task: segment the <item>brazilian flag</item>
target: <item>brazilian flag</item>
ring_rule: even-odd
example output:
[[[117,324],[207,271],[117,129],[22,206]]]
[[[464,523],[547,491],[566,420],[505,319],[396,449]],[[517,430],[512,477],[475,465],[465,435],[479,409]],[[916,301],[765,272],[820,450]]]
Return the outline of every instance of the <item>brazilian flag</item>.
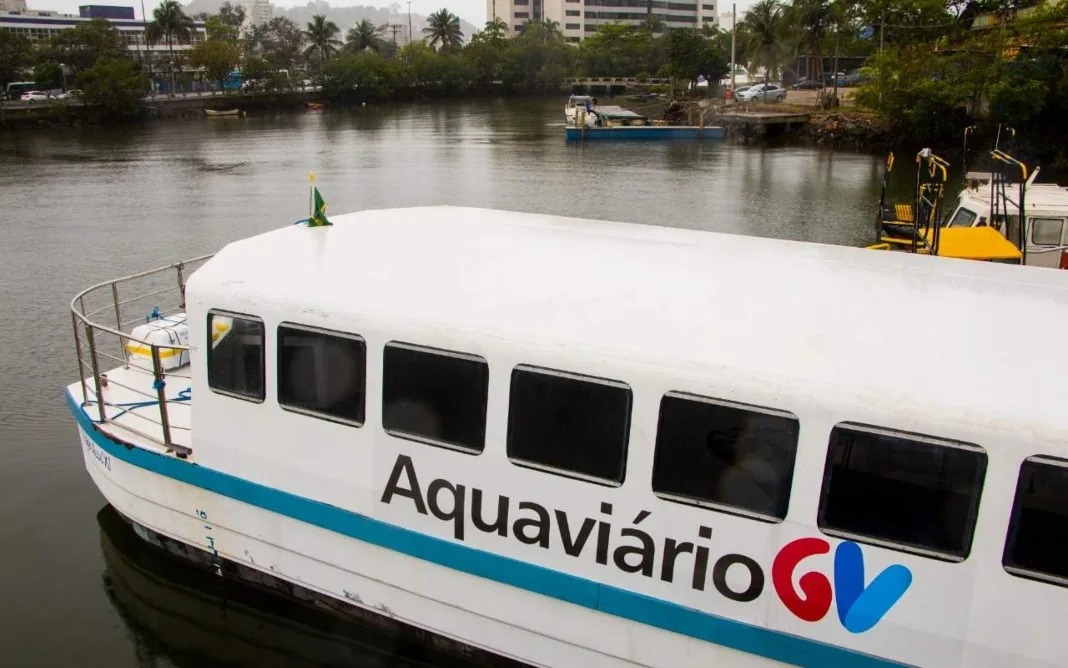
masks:
[[[333,225],[326,216],[326,204],[316,186],[312,186],[313,206],[313,212],[311,216],[307,221],[308,227],[323,226],[328,226]]]

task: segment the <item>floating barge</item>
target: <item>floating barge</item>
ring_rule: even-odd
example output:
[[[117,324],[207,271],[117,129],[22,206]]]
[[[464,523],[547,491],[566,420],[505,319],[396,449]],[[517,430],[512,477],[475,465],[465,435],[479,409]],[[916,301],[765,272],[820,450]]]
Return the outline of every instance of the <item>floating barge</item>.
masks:
[[[644,125],[646,126],[570,127],[565,128],[565,137],[567,141],[600,140],[604,139],[619,140],[678,140],[723,139],[725,135],[725,128],[718,126],[711,126],[705,127],[689,126]]]
[[[568,107],[564,110],[571,121],[565,129],[565,140],[570,141],[584,141],[588,139],[633,140],[683,140],[722,139],[725,135],[725,128],[717,126],[677,126],[661,124],[631,110],[616,106],[592,106],[572,108],[573,99],[569,99]]]

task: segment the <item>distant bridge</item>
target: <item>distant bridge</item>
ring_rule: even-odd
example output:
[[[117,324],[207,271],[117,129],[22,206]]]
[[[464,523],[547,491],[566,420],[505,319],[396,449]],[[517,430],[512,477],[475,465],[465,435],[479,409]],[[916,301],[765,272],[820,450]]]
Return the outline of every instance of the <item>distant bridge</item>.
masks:
[[[590,77],[588,78],[567,78],[562,81],[562,85],[571,91],[582,90],[603,90],[609,92],[618,92],[643,86],[662,85],[670,85],[673,81],[669,78],[649,78],[640,80],[636,77]]]

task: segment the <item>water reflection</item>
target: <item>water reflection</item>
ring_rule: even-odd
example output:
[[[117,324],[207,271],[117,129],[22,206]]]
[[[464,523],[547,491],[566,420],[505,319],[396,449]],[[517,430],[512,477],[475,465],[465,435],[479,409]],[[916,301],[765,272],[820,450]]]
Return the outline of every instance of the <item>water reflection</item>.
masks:
[[[117,512],[107,505],[96,515],[100,530],[100,543],[106,569],[103,579],[106,594],[130,632],[139,666],[197,667],[236,666],[291,668],[308,667],[425,668],[429,666],[468,666],[455,657],[387,635],[325,611],[218,576],[179,560],[146,543]]]

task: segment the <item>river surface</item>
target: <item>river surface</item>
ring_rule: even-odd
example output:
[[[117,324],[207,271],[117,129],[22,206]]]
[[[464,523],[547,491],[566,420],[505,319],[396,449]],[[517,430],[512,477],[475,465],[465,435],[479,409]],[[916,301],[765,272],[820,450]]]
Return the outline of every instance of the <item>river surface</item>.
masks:
[[[510,209],[850,245],[869,243],[882,174],[882,157],[814,148],[747,146],[724,143],[617,143],[566,145],[562,139],[563,100],[547,102],[481,101],[178,121],[104,129],[36,130],[0,135],[0,509],[0,664],[7,666],[66,666],[289,665],[294,656],[332,656],[321,665],[425,665],[399,646],[384,656],[347,641],[348,631],[284,624],[276,614],[244,599],[238,588],[217,587],[144,554],[101,511],[105,504],[85,473],[74,426],[63,401],[62,388],[78,376],[67,303],[75,292],[93,283],[214,251],[227,242],[292,223],[307,215],[307,174],[313,171],[332,214],[370,208],[444,204]],[[258,646],[243,635],[247,624],[259,624],[265,635],[290,634],[284,647]]]

